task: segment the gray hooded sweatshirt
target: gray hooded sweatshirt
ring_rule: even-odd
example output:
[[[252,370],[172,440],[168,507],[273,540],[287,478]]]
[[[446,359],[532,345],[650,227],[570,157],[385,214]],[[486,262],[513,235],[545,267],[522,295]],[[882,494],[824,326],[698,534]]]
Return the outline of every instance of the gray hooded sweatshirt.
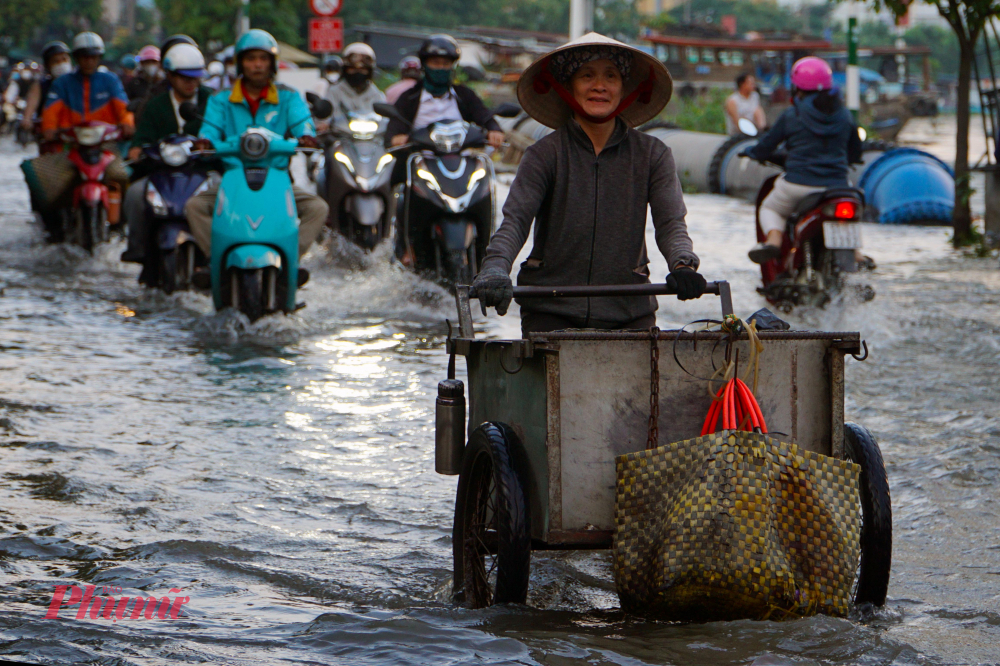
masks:
[[[648,208],[652,213],[656,242],[672,271],[679,265],[699,266],[686,226],[682,192],[670,149],[655,137],[631,129],[619,118],[614,132],[598,156],[590,139],[574,119],[530,147],[524,154],[503,209],[504,221],[488,246],[482,268],[498,267],[509,273],[535,221],[533,250],[518,272],[517,285],[609,285],[650,283],[645,233]],[[536,299],[518,301],[524,311],[551,314],[569,318],[579,327],[622,325],[656,311],[656,297],[604,297],[600,298]]]

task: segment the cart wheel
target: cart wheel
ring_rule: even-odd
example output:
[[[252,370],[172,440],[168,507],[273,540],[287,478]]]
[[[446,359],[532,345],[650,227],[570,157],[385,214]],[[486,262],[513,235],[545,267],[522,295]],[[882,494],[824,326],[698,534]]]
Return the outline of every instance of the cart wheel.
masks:
[[[861,466],[860,483],[860,492],[862,516],[861,557],[856,577],[854,598],[855,604],[871,603],[876,606],[885,605],[891,566],[892,536],[892,522],[890,492],[882,456],[876,440],[869,430],[859,424],[845,423],[845,449],[848,459]]]
[[[503,603],[524,603],[527,595],[531,546],[529,533],[528,506],[520,481],[512,463],[512,447],[517,445],[516,435],[504,424],[484,423],[472,433],[464,452],[457,493],[453,540],[455,601],[476,609]]]

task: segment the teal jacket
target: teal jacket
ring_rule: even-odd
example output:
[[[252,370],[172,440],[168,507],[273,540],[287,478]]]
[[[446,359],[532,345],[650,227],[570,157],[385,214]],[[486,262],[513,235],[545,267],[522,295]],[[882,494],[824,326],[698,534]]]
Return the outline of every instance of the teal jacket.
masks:
[[[296,137],[315,134],[310,110],[297,91],[287,87],[271,84],[259,106],[256,115],[252,115],[238,79],[231,90],[220,91],[209,99],[199,136],[215,142],[239,136],[249,127],[260,127],[268,129],[282,136],[289,134]],[[223,160],[232,168],[241,166],[240,159],[234,157]],[[288,159],[274,163],[278,168],[287,168]]]

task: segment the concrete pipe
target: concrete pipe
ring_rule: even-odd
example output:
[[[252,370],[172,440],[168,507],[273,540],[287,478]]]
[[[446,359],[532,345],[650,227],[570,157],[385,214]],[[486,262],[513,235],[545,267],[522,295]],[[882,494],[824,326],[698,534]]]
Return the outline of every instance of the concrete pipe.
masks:
[[[645,131],[660,140],[671,149],[679,177],[685,191],[704,192],[711,192],[710,168],[717,150],[726,142],[728,137],[721,135],[681,130],[676,128],[660,127],[651,127]]]

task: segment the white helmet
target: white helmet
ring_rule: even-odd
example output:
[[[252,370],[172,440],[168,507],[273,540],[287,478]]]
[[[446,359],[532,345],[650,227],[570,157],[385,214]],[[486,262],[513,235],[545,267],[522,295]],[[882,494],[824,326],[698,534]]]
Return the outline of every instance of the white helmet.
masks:
[[[89,55],[103,55],[105,52],[105,45],[102,38],[94,32],[86,31],[76,35],[72,43],[72,52],[74,56]]]
[[[222,76],[225,72],[225,67],[221,61],[215,60],[207,64],[207,74],[210,76]]]
[[[361,42],[356,42],[347,46],[343,52],[343,58],[346,64],[359,67],[362,66],[372,67],[375,63],[376,57],[374,50],[368,44]]]
[[[197,47],[184,43],[173,45],[163,60],[162,66],[165,71],[193,78],[203,78],[205,74],[205,60],[203,55]]]

